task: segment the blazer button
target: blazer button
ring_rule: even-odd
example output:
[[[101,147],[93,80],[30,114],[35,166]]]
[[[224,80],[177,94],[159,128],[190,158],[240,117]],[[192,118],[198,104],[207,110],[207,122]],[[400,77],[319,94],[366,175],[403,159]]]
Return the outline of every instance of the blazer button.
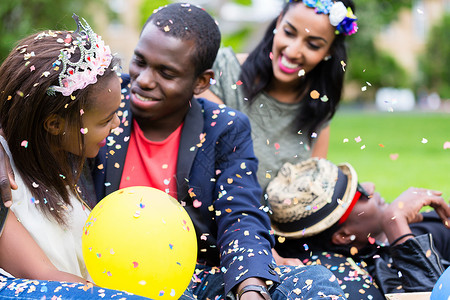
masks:
[[[278,274],[273,270],[268,270],[269,273],[273,275],[274,275]]]
[[[272,263],[271,263],[267,266],[269,266],[269,268],[273,269],[271,270],[275,269],[276,265]]]

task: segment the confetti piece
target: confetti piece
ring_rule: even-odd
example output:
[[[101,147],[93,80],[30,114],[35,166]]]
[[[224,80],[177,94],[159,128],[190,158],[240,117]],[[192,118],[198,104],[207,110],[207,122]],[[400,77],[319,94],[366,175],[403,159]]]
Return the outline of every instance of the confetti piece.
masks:
[[[284,243],[286,239],[287,238],[279,236],[278,238],[278,242],[280,243]]]
[[[28,141],[27,140],[23,140],[21,143],[21,146],[25,148],[29,147],[28,146]]]
[[[317,100],[315,99],[319,99],[320,95],[320,93],[318,91],[314,90],[310,92],[310,96],[311,98]]]
[[[358,249],[355,247],[351,247],[350,251],[351,255],[356,255],[358,253]]]
[[[202,202],[196,199],[193,201],[193,205],[195,208],[199,208],[202,204]]]
[[[300,77],[305,75],[305,71],[306,70],[302,69],[300,71],[299,69],[298,76]]]
[[[279,151],[280,147],[279,143],[275,143],[274,146],[277,151],[278,149]]]
[[[428,140],[425,138],[423,138],[421,142],[424,144],[428,143]]]
[[[40,185],[35,182],[33,182],[32,185],[33,189],[34,188],[40,187],[38,186]]]
[[[273,56],[274,57],[272,52],[270,52],[269,55],[270,60],[273,60]]]
[[[170,28],[167,24],[164,28],[165,33],[166,32],[170,31]]]
[[[363,86],[361,89],[361,91],[365,92],[367,90],[367,86]]]
[[[244,83],[240,80],[236,82],[236,85],[240,86],[241,85]]]
[[[375,242],[375,238],[371,237],[368,237],[368,240],[370,244],[374,244]]]
[[[87,134],[88,132],[88,128],[81,128],[80,131],[82,134]]]
[[[344,138],[343,141],[343,143],[348,143],[349,141],[349,139],[348,138]]]
[[[443,146],[443,148],[444,150],[449,149],[450,149],[450,141],[446,141]]]
[[[346,63],[343,61],[341,61],[341,65],[344,72],[347,71],[345,69]]]
[[[390,159],[394,161],[398,159],[399,155],[398,153],[393,153],[395,154],[390,154]]]
[[[80,109],[80,115],[81,117],[84,113],[84,110],[82,109]]]
[[[385,146],[383,144],[379,144],[380,147],[384,148]]]
[[[354,139],[356,143],[358,143],[362,141],[361,137],[359,136]]]
[[[319,99],[323,102],[328,102],[329,100],[329,98],[325,95]]]

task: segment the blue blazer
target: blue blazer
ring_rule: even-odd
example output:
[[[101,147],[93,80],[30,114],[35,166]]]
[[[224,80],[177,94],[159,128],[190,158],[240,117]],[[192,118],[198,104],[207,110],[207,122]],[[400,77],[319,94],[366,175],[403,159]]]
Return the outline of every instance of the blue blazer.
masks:
[[[274,242],[269,218],[260,203],[262,191],[257,181],[256,174],[258,162],[254,154],[249,120],[244,114],[230,109],[224,105],[218,105],[201,98],[192,98],[191,107],[185,118],[180,141],[176,175],[178,200],[185,208],[192,220],[196,230],[198,245],[198,261],[211,266],[219,266],[224,275],[226,294],[237,284],[249,277],[256,277],[279,282],[279,278],[274,270],[275,266],[271,252]],[[93,177],[98,201],[118,189],[122,175],[122,168],[124,164],[132,128],[132,117],[129,100],[129,75],[122,75],[122,87],[123,101],[118,113],[121,123],[119,128],[107,138],[107,145],[101,149],[96,159],[96,166],[102,165],[102,168],[94,168]]]

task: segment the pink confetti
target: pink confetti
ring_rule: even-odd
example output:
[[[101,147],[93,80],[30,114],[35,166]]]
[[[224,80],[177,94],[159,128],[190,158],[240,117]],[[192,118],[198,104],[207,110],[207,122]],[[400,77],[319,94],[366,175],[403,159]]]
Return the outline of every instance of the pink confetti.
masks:
[[[137,263],[139,262],[133,262],[133,267],[136,268],[137,268],[139,264]]]
[[[368,240],[370,244],[374,244],[375,242],[375,238],[371,237],[368,237]]]
[[[216,124],[216,122],[212,122],[211,125],[213,128]]]
[[[443,148],[444,150],[449,149],[450,149],[450,141],[446,141],[443,146]]]
[[[198,200],[196,198],[193,202],[193,206],[196,208],[199,208],[202,204],[203,203]]]
[[[280,146],[278,143],[275,143],[274,146],[276,149],[277,150],[279,150]]]
[[[362,141],[361,137],[359,136],[354,139],[357,143],[358,143]]]
[[[28,146],[28,141],[27,140],[23,140],[21,143],[21,146],[27,148]]]
[[[390,154],[390,159],[394,161],[398,159],[399,155],[398,153],[393,153],[395,154]]]

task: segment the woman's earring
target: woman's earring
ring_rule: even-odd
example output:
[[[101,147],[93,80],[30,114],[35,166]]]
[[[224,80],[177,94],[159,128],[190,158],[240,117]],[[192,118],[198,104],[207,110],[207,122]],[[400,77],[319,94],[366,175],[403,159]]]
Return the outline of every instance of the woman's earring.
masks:
[[[331,55],[328,55],[324,57],[323,60],[326,61],[330,60],[332,57]]]
[[[356,236],[354,235],[350,235],[349,239],[352,241],[354,241],[356,238]]]
[[[277,29],[275,27],[273,30],[273,34],[275,35],[277,33]]]

